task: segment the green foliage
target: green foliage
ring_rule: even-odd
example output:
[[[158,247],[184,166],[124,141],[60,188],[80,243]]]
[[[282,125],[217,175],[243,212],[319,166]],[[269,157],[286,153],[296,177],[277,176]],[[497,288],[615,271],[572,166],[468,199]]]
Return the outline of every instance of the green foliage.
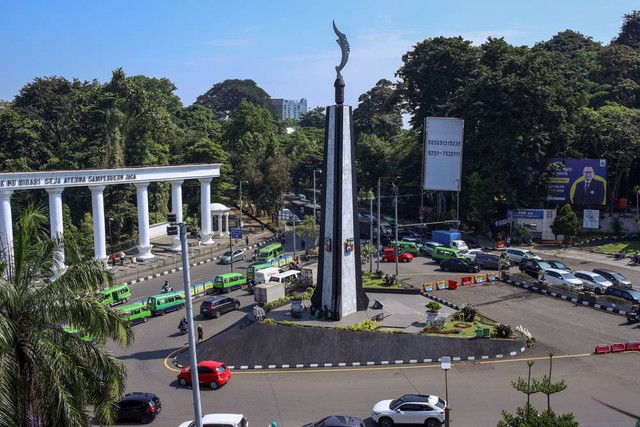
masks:
[[[242,80],[238,79],[229,79],[216,84],[204,94],[198,96],[196,103],[204,106],[210,109],[216,119],[227,119],[234,116],[236,108],[243,102],[247,102],[267,110],[273,119],[277,118],[277,113],[271,101],[270,96],[251,79]]]
[[[495,326],[495,336],[498,338],[509,338],[512,332],[513,332],[513,328],[509,325],[508,325],[500,323]]]
[[[384,285],[388,287],[395,286],[398,282],[398,277],[395,275],[386,274],[384,277]]]
[[[576,427],[580,425],[572,413],[567,413],[559,415],[551,410],[546,410],[541,413],[529,403],[524,406],[516,408],[516,414],[513,415],[504,410],[501,412],[503,419],[498,422],[497,427]]]
[[[79,248],[82,253],[86,255],[90,255],[93,253],[94,245],[93,238],[94,234],[93,221],[91,213],[86,212],[82,220],[78,229],[78,233],[75,237],[78,243]]]
[[[564,204],[562,207],[550,227],[552,232],[557,236],[561,234],[564,235],[565,241],[571,236],[573,236],[577,234],[580,228],[579,221],[576,214],[573,211],[570,204]]]
[[[363,321],[352,325],[341,327],[338,329],[353,331],[376,331],[380,327],[382,323],[378,321],[370,319],[367,319]]]
[[[477,308],[470,304],[467,304],[463,306],[461,310],[462,320],[468,322],[472,322],[475,318],[478,313],[479,315],[479,312]]]
[[[402,127],[401,107],[399,101],[397,93],[392,82],[383,78],[377,82],[375,87],[366,93],[361,95],[358,100],[359,104],[353,113],[354,130],[356,138],[361,134],[366,134],[375,135],[383,139],[389,139],[399,134]]]
[[[431,301],[427,303],[426,302],[425,307],[426,307],[428,312],[434,313],[439,311],[441,307],[442,306],[438,303],[434,301]]]
[[[324,129],[325,125],[325,107],[317,107],[302,114],[299,124],[302,127],[307,127],[311,128]]]
[[[371,256],[376,253],[376,249],[373,245],[369,243],[366,243],[360,246],[360,261],[361,265],[362,265],[366,264],[369,260]]]
[[[316,222],[315,218],[312,216],[306,216],[300,223],[296,225],[296,235],[301,236],[317,236],[320,231],[320,226]],[[307,247],[310,248],[312,247],[312,243],[315,245],[315,238],[313,242],[307,242]]]

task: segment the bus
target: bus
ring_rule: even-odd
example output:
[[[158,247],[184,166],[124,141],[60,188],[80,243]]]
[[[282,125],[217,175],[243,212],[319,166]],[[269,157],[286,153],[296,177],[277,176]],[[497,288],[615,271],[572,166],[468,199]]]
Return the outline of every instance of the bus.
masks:
[[[258,261],[267,262],[271,261],[284,253],[283,247],[281,243],[275,243],[268,245],[259,250],[258,258],[257,256]]]

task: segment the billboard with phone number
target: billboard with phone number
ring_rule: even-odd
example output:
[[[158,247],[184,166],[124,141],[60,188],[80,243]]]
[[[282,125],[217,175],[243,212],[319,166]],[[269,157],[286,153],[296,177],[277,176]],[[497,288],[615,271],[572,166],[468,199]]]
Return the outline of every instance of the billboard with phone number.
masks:
[[[597,206],[606,205],[608,164],[606,159],[581,159],[555,158],[549,160],[555,173],[549,180],[549,186],[550,194],[548,198],[549,201],[560,203],[572,203],[578,205]]]
[[[432,117],[427,117],[424,124],[425,128],[425,138],[423,190],[449,191],[460,191],[462,160],[464,120],[452,118]]]

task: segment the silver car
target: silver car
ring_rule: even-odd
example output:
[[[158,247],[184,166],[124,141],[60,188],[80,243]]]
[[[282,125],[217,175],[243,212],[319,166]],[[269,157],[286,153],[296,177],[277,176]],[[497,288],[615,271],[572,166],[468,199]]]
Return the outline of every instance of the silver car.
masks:
[[[230,264],[232,261],[235,262],[246,259],[245,258],[245,254],[243,250],[241,249],[235,249],[232,251],[228,251],[221,255],[219,261],[220,264]]]

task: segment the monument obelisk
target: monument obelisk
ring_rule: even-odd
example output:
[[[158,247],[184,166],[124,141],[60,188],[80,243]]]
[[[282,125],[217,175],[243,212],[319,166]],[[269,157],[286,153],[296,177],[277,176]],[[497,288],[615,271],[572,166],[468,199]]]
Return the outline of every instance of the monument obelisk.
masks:
[[[357,214],[357,194],[355,162],[355,146],[353,138],[352,117],[352,108],[344,104],[344,92],[345,84],[341,71],[347,63],[350,50],[346,36],[337,29],[334,21],[333,28],[338,37],[337,41],[342,51],[341,65],[336,66],[337,77],[334,84],[336,105],[327,107],[326,112],[323,171],[322,210],[319,254],[318,283],[311,300],[314,307],[329,310],[333,319],[338,320],[357,311],[366,310],[368,306],[368,298],[363,289],[360,258],[359,225]]]

